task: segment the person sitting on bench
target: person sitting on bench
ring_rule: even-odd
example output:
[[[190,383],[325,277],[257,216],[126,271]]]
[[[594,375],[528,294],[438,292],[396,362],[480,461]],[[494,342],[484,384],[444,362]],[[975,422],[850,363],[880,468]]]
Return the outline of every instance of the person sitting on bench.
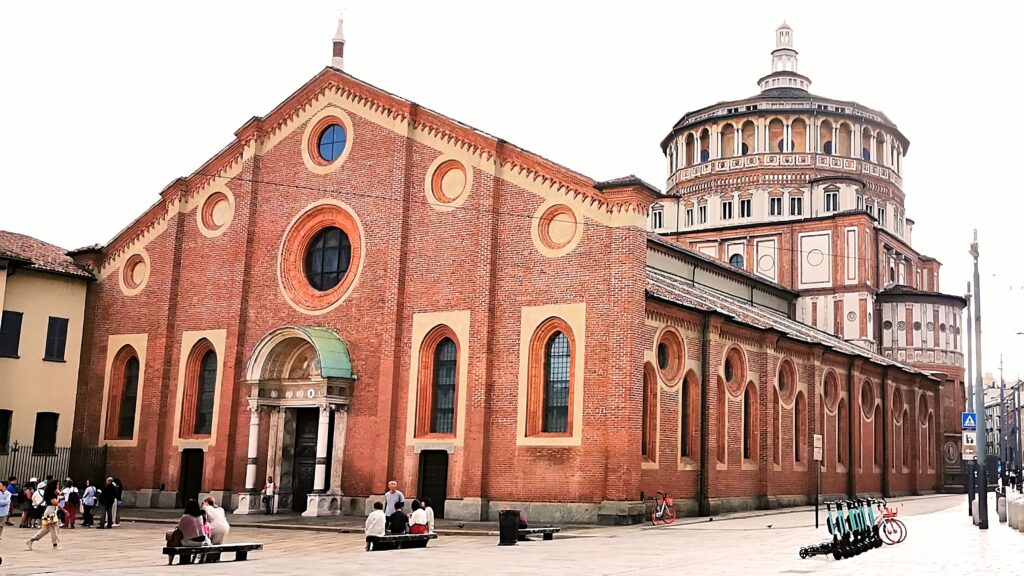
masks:
[[[407,533],[408,523],[408,516],[403,512],[404,502],[400,501],[394,504],[395,512],[388,516],[389,529],[389,533],[393,535],[398,534],[403,534]]]
[[[185,547],[198,547],[210,545],[210,541],[204,533],[204,515],[197,500],[191,498],[186,505],[184,513],[180,519],[177,527],[181,532],[182,536],[181,545]]]
[[[384,513],[384,507],[383,502],[374,502],[374,509],[367,518],[364,527],[366,543],[366,550],[370,551],[376,546],[377,538],[385,535],[386,531],[387,518]]]

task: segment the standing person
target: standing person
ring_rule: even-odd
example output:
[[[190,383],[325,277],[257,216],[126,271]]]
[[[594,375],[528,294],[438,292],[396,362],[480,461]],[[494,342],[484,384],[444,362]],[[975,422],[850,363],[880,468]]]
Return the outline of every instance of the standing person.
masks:
[[[115,527],[120,525],[119,510],[123,503],[122,501],[123,491],[123,482],[117,477],[113,477],[114,483],[116,490],[116,497],[114,503],[114,525]]]
[[[33,543],[43,538],[46,534],[50,534],[53,548],[57,549],[59,541],[58,531],[59,523],[58,513],[59,509],[59,492],[55,483],[50,481],[45,490],[38,490],[37,493],[44,492],[45,508],[40,518],[41,526],[40,530],[25,542],[28,550],[32,550]]]
[[[10,476],[7,481],[7,490],[11,495],[10,514],[5,518],[2,519],[6,526],[14,526],[10,520],[10,515],[16,513],[18,510],[17,506],[19,503],[19,497],[20,491],[18,485],[18,478],[15,476]]]
[[[435,517],[430,498],[423,498],[422,503],[427,519],[427,528],[429,533],[434,533],[434,523]]]
[[[265,514],[269,515],[273,514],[274,500],[276,489],[276,485],[272,477],[268,476],[265,486],[262,492],[262,500],[265,507]]]
[[[100,492],[100,503],[104,508],[104,512],[99,525],[97,529],[108,528],[112,528],[113,524],[113,511],[116,500],[117,491],[112,477],[108,477],[104,486]]]
[[[41,528],[41,519],[46,506],[44,504],[44,499],[45,483],[44,485],[35,487],[32,494],[32,502],[31,525],[32,528]]]
[[[395,510],[391,515],[387,516],[387,520],[389,525],[389,534],[404,534],[407,532],[408,524],[408,516],[403,512],[404,502],[400,501],[394,504]]]
[[[387,519],[384,513],[384,507],[383,502],[374,502],[374,509],[367,518],[364,525],[364,530],[366,542],[366,550],[370,552],[377,544],[377,538],[385,535],[386,529]]]
[[[22,512],[20,528],[27,528],[31,527],[33,510],[33,500],[34,492],[31,483],[23,489],[22,494],[19,500],[19,506]]]
[[[69,529],[74,529],[76,524],[77,516],[81,502],[81,495],[71,478],[65,479],[65,486],[62,493],[65,504],[64,506],[66,517],[65,523]]]
[[[396,511],[396,504],[404,502],[405,498],[403,493],[397,489],[397,482],[393,480],[388,482],[388,492],[385,493],[385,515],[389,517]]]
[[[0,481],[2,485],[2,490],[0,490],[0,520],[0,538],[2,538],[5,523],[3,522],[10,513],[12,499],[11,494],[7,489],[10,484],[6,481]]]
[[[210,539],[213,545],[217,545],[222,544],[230,529],[224,509],[216,505],[216,500],[211,496],[207,496],[203,502],[203,507],[210,525]]]
[[[92,527],[94,523],[93,512],[93,508],[96,504],[96,488],[92,485],[90,480],[86,480],[85,485],[84,492],[81,499],[84,511],[82,527]]]

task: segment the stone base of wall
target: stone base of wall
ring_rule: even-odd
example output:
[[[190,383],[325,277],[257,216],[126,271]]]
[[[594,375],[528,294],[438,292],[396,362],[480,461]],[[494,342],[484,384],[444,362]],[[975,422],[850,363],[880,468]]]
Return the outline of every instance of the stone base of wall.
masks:
[[[709,499],[710,507],[710,511],[712,515],[729,512],[744,511],[769,508],[768,498],[764,496],[753,496],[749,497],[741,497],[713,498]]]
[[[447,499],[445,502],[444,519],[470,521],[481,521],[487,519],[488,511],[488,501],[477,497],[471,497],[459,499]]]

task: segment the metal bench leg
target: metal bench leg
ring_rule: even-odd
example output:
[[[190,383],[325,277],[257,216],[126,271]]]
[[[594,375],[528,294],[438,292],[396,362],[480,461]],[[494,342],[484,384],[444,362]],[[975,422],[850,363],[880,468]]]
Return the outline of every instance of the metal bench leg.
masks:
[[[547,532],[543,534],[543,540],[547,541],[549,540],[553,540],[553,538],[554,534],[550,532]]]
[[[238,561],[243,561],[247,560],[247,555],[248,551],[244,550],[237,550],[236,553],[235,560]]]

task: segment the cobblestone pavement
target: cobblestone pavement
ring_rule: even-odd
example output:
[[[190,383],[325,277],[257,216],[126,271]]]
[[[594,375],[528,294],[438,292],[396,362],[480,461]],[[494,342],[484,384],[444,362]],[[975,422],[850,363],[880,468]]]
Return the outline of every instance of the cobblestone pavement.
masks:
[[[126,524],[112,531],[83,530],[63,531],[61,549],[54,551],[45,539],[31,552],[23,544],[30,531],[7,527],[0,545],[3,562],[0,574],[57,574],[66,575],[135,574],[365,574],[388,573],[450,575],[512,574],[553,575],[649,575],[671,573],[727,574],[856,574],[864,576],[898,573],[938,575],[945,574],[1019,574],[1024,535],[999,524],[992,499],[989,531],[980,531],[970,523],[964,495],[905,500],[901,513],[910,531],[906,543],[874,550],[840,562],[822,557],[801,560],[796,553],[799,547],[825,539],[825,529],[813,529],[813,513],[804,510],[708,519],[686,519],[670,527],[639,526],[583,530],[549,542],[535,541],[512,547],[498,547],[494,536],[442,536],[425,549],[364,553],[361,535],[259,528],[235,528],[228,541],[261,541],[267,549],[252,554],[248,562],[166,567],[166,558],[159,555],[164,526],[143,523]]]

